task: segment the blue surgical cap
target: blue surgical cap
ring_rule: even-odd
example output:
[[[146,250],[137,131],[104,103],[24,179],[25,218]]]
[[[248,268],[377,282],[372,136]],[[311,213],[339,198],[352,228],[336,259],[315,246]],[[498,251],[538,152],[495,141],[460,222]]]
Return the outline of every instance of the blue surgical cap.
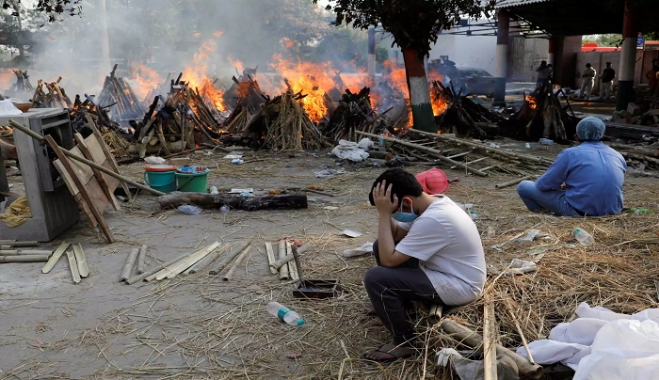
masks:
[[[576,132],[579,139],[583,141],[589,140],[594,141],[598,141],[602,139],[605,132],[606,126],[602,120],[598,118],[594,117],[588,117],[581,120],[578,124],[576,128]]]

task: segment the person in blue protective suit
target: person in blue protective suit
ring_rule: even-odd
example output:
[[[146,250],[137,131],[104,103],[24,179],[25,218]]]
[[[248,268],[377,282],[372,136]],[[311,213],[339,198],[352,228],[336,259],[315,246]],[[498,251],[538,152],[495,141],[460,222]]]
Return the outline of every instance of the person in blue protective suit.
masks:
[[[589,117],[580,121],[577,126],[577,137],[581,143],[579,146],[563,150],[545,174],[536,181],[522,181],[517,190],[522,200],[530,211],[547,211],[564,216],[598,216],[619,214],[623,208],[623,194],[622,189],[627,165],[622,155],[601,142],[606,128],[604,122],[597,118]]]
[[[414,355],[414,329],[407,316],[406,308],[413,300],[430,304],[463,305],[475,300],[482,294],[486,278],[486,267],[484,253],[479,233],[470,216],[459,206],[444,195],[435,196],[425,193],[414,175],[399,168],[386,171],[376,179],[369,194],[369,203],[377,208],[378,222],[378,239],[372,248],[378,265],[365,274],[364,285],[374,309],[372,313],[377,315],[393,337],[393,341],[362,355],[364,359],[380,362],[389,362]]]

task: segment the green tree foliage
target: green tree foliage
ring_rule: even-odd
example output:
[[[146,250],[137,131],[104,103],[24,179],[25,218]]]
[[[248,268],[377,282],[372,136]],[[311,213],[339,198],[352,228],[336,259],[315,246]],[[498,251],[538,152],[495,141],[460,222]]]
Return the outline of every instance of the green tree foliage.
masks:
[[[50,23],[62,19],[61,15],[70,15],[72,16],[80,14],[82,9],[80,4],[82,0],[39,0],[36,5],[35,10],[46,17]],[[3,10],[15,9],[17,3],[20,3],[20,0],[1,0]],[[18,16],[18,12],[13,10],[12,15],[14,16]]]
[[[619,46],[622,40],[622,34],[605,34],[601,35],[584,36],[583,43],[596,43],[600,46],[605,47],[614,47]]]

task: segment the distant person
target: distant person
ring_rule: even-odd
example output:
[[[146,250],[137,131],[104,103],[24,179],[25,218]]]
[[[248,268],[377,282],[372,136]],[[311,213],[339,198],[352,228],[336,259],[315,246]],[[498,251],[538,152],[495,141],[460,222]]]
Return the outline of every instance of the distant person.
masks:
[[[543,60],[540,65],[536,70],[537,74],[537,79],[536,88],[543,88],[548,86],[550,82],[550,78],[552,73],[552,69],[553,69],[552,65],[548,65],[546,61]]]
[[[590,63],[586,63],[586,68],[582,76],[582,84],[580,93],[579,98],[584,98],[589,101],[591,95],[594,84],[594,81],[597,74],[595,70]]]
[[[529,210],[534,212],[544,210],[563,216],[577,217],[582,216],[598,216],[619,214],[623,207],[623,195],[622,188],[627,167],[625,160],[621,154],[601,142],[606,128],[604,122],[594,117],[588,117],[578,123],[576,131],[581,145],[563,150],[545,174],[535,182],[523,181],[518,187],[518,193]]]
[[[603,71],[601,78],[600,100],[604,99],[609,100],[612,95],[612,89],[613,81],[616,75],[615,71],[612,67],[612,62],[606,62],[606,67]]]
[[[652,68],[646,74],[646,78],[649,80],[650,92],[652,95],[656,95],[659,82],[658,75],[659,77],[659,60],[655,59],[653,59],[652,64]]]

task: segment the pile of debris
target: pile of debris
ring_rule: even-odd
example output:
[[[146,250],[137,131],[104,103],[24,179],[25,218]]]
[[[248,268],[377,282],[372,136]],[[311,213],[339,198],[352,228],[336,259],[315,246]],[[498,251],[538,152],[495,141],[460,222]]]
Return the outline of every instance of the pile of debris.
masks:
[[[525,96],[525,101],[523,107],[507,120],[500,123],[500,133],[504,136],[523,141],[537,141],[541,138],[551,139],[558,142],[568,142],[576,133],[576,126],[580,120],[573,112],[566,95],[567,107],[563,107],[557,95],[562,93],[562,89],[555,93],[551,85],[546,85]]]
[[[376,114],[371,105],[370,94],[370,88],[365,87],[358,93],[352,93],[348,88],[339,100],[338,105],[331,114],[326,125],[322,127],[323,133],[329,140],[336,142],[343,140],[352,140],[356,139],[355,131],[359,131],[379,134],[386,126],[376,122],[383,119],[374,115]]]
[[[34,90],[32,85],[29,80],[28,70],[23,71],[19,69],[14,69],[13,71],[17,78],[16,82],[10,89],[10,91],[16,94],[20,94],[25,93],[32,94]]]

